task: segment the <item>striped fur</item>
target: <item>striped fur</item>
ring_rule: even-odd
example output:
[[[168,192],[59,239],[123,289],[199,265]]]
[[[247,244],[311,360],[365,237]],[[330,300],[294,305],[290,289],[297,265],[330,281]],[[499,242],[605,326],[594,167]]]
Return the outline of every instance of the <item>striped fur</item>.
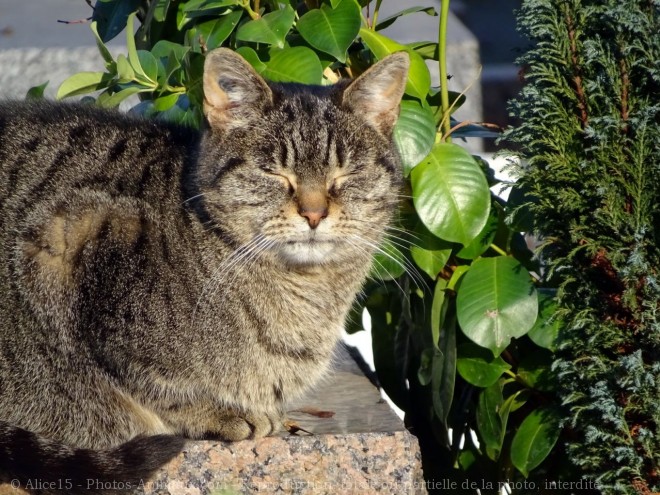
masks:
[[[351,302],[367,274],[371,256],[394,210],[400,178],[398,159],[391,142],[391,132],[405,81],[407,56],[399,54],[382,61],[356,81],[330,87],[266,84],[241,58],[225,49],[209,54],[205,70],[205,114],[209,124],[202,133],[79,104],[9,102],[0,104],[0,479],[76,472],[72,466],[82,463],[81,476],[86,478],[132,480],[147,476],[181,447],[180,437],[237,440],[269,434],[278,428],[286,403],[314,385],[325,372]]]

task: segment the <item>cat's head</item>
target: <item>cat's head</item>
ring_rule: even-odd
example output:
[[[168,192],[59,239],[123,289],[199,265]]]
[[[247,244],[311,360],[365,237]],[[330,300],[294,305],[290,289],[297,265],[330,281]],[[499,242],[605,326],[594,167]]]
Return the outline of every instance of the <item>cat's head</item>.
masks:
[[[207,54],[204,73],[205,115],[208,124],[200,146],[198,184],[204,206],[217,229],[235,245],[271,256],[291,265],[313,265],[371,256],[396,208],[401,180],[401,166],[392,142],[392,130],[398,116],[400,102],[406,84],[409,59],[405,52],[393,54],[376,64],[355,80],[324,87],[268,83],[241,57],[228,49],[219,49]]]

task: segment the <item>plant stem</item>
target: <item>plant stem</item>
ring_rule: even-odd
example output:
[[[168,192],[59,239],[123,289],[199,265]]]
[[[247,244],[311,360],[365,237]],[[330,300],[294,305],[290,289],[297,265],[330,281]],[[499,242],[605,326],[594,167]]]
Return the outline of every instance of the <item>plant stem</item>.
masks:
[[[371,23],[371,28],[374,32],[376,29],[377,21],[378,19],[379,11],[382,1],[383,0],[376,0],[376,5],[374,10],[373,17]]]
[[[499,254],[503,256],[508,256],[508,254],[503,249],[496,245],[497,244],[492,243],[490,246],[490,248],[497,252]]]
[[[439,67],[441,95],[441,103],[443,119],[442,130],[445,142],[451,142],[450,131],[450,120],[447,115],[450,110],[449,103],[446,58],[447,24],[450,0],[442,0],[439,27],[438,41],[439,45]]]
[[[242,5],[241,5],[246,11],[251,18],[252,20],[256,20],[260,18],[260,17],[259,13],[254,11],[251,7],[250,4],[250,0],[243,0]],[[258,9],[258,0],[257,0],[256,4]]]

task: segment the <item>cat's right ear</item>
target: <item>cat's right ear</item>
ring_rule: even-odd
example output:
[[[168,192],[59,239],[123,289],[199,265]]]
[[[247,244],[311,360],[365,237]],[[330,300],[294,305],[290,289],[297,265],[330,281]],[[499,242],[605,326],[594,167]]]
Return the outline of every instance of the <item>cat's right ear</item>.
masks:
[[[351,83],[344,91],[343,98],[343,103],[365,119],[387,136],[391,134],[398,117],[401,98],[404,94],[410,62],[409,56],[406,52],[402,51],[390,55],[375,64]]]
[[[272,92],[263,78],[239,55],[227,48],[219,48],[208,53],[205,60],[203,78],[204,100],[204,114],[210,126],[216,128],[226,128],[240,126],[256,117],[263,108],[272,102]]]

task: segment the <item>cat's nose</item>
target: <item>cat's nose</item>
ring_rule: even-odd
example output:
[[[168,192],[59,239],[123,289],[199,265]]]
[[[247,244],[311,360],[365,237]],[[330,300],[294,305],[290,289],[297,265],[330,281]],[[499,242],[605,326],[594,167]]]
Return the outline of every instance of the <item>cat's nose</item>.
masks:
[[[326,207],[320,208],[300,208],[298,212],[301,216],[306,218],[309,225],[311,229],[316,229],[322,220],[328,216],[328,211]]]

